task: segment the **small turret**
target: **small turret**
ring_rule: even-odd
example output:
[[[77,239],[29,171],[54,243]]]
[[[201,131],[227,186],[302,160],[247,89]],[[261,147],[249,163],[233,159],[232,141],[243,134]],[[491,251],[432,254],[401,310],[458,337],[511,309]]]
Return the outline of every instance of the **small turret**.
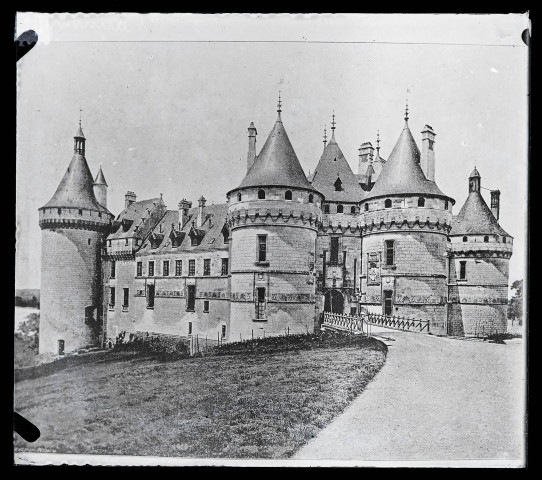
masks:
[[[192,202],[189,201],[183,198],[179,203],[178,205],[179,213],[179,230],[181,230],[187,221],[188,219],[189,214],[189,210],[192,206]]]
[[[136,194],[132,191],[127,191],[125,195],[125,209],[127,209],[131,204],[135,202],[137,198]]]
[[[368,163],[373,158],[374,148],[370,142],[364,142],[359,149],[359,155],[358,174],[364,174],[367,169]]]
[[[203,224],[205,219],[204,213],[204,209],[206,204],[206,200],[202,195],[198,200],[198,213],[196,225],[199,229]]]
[[[476,168],[475,166],[474,169],[470,175],[469,178],[469,193],[476,192],[480,193],[481,181],[480,175]]]
[[[247,173],[252,166],[255,160],[256,156],[256,142],[257,130],[255,127],[253,122],[251,122],[248,130],[249,144],[247,158]]]
[[[95,196],[98,202],[103,206],[107,208],[107,193],[108,185],[106,181],[102,169],[101,164],[98,173],[94,181],[93,188]]]
[[[499,220],[500,202],[500,191],[498,190],[493,190],[489,193],[491,193],[491,210],[497,221]]]
[[[436,135],[433,130],[431,126],[426,124],[422,132],[422,141],[421,162],[421,166],[424,173],[427,179],[434,182],[435,180],[435,156],[434,149],[435,137]]]

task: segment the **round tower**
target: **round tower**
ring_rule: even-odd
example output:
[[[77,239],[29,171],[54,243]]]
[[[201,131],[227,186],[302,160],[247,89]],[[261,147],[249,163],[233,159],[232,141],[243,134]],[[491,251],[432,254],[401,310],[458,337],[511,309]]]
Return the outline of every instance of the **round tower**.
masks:
[[[435,182],[427,179],[420,165],[420,152],[409,128],[407,108],[404,128],[372,189],[367,193],[361,204],[362,222],[362,302],[370,312],[425,320],[429,320],[430,331],[435,334],[446,334],[447,278],[447,236],[451,227],[453,199],[441,192]]]
[[[228,338],[234,340],[290,333],[312,332],[315,324],[315,284],[314,275],[316,235],[321,216],[322,195],[311,186],[305,175],[285,130],[281,118],[281,105],[279,96],[278,117],[272,130],[252,166],[239,186],[228,193],[228,220],[231,232],[230,240],[231,304]]]
[[[97,345],[101,318],[100,279],[100,250],[113,216],[96,198],[93,189],[94,182],[85,157],[85,138],[80,124],[74,139],[74,154],[66,172],[55,193],[48,203],[39,209],[39,224],[42,231],[40,319],[39,353],[64,354],[84,347]]]
[[[492,191],[492,212],[481,195],[481,176],[475,167],[469,178],[469,195],[459,213],[454,219],[450,237],[449,294],[450,307],[448,317],[448,324],[449,333],[454,335],[479,336],[506,332],[507,320],[509,260],[512,254],[513,239],[498,223],[499,204],[497,195]]]

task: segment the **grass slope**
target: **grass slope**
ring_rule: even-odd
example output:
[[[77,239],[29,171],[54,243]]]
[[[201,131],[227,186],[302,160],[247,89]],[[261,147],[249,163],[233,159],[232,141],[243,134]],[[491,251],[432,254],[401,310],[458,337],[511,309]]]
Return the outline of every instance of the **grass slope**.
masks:
[[[287,458],[325,426],[357,396],[385,362],[386,346],[374,339],[366,339],[362,347],[337,347],[263,354],[252,353],[180,360],[165,362],[150,358],[98,357],[97,362],[74,366],[46,376],[17,382],[15,386],[15,409],[39,427],[42,436],[34,443],[29,445],[16,434],[14,447],[18,451],[43,451],[61,453],[113,454],[192,457],[262,458]]]

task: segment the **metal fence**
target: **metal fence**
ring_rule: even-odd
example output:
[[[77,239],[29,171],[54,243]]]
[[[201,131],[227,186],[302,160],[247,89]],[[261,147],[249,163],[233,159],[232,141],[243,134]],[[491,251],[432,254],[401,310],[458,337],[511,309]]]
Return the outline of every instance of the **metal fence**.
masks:
[[[356,316],[328,312],[324,312],[323,317],[323,327],[327,327],[343,331],[367,333],[367,325],[379,326],[397,330],[419,332],[430,333],[430,324],[429,320],[414,319],[400,316],[389,316],[378,314],[363,314]]]

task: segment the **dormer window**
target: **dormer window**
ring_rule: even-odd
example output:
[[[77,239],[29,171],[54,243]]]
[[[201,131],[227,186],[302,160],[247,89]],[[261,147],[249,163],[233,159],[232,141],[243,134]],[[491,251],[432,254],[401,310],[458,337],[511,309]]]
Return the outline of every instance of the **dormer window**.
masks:
[[[392,206],[392,200],[390,199],[386,199],[384,204],[385,208],[391,208]]]
[[[335,191],[342,191],[344,190],[342,186],[342,182],[339,177],[338,177],[334,184]]]
[[[309,194],[308,199],[308,203],[312,204],[313,202],[313,194]]]
[[[425,205],[425,199],[424,197],[420,197],[418,200],[418,207],[424,207]]]
[[[258,199],[265,199],[265,191],[261,189],[261,190],[258,191]]]
[[[339,204],[338,206],[337,204],[337,213],[343,213],[343,205]]]
[[[292,192],[289,190],[288,189],[285,193],[285,200],[292,200]]]
[[[242,197],[242,195],[240,191],[237,195],[237,200],[240,201],[241,201]]]

